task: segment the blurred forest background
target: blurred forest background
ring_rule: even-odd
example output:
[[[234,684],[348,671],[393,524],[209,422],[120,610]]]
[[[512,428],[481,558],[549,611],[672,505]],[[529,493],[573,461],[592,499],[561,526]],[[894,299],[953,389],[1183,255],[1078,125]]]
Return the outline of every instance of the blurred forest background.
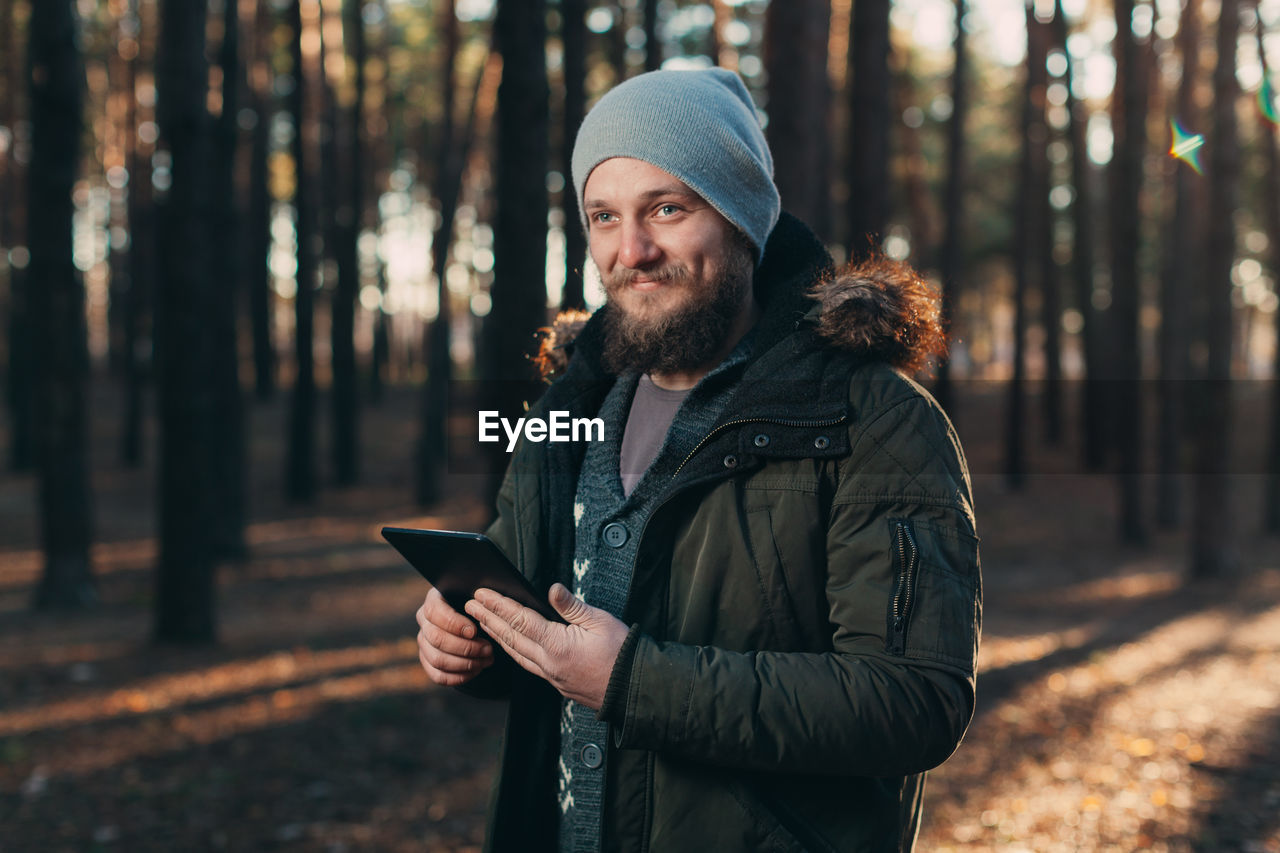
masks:
[[[877,250],[915,264],[941,291],[954,342],[950,358],[921,379],[954,416],[974,473],[988,591],[978,715],[962,750],[934,779],[923,836],[928,849],[1280,849],[1280,257],[1280,0],[620,0],[0,0],[0,447],[0,849],[468,849],[477,843],[502,710],[427,687],[411,639],[423,585],[376,536],[381,524],[481,529],[498,458],[483,458],[473,438],[478,396],[525,379],[537,332],[560,308],[597,307],[604,297],[587,255],[567,165],[576,126],[595,100],[619,81],[649,69],[724,66],[740,72],[755,98],[774,154],[783,205],[811,225],[841,263]]]

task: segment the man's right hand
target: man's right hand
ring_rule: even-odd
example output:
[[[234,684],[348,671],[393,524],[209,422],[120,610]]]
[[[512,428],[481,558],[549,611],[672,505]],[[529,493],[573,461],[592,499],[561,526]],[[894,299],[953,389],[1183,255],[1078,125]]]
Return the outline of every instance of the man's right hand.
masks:
[[[420,663],[431,680],[444,686],[457,686],[469,681],[493,663],[493,646],[489,641],[477,638],[478,631],[475,624],[467,617],[459,613],[448,604],[438,590],[432,588],[427,594],[423,604],[416,612],[416,618],[420,629],[417,636]]]

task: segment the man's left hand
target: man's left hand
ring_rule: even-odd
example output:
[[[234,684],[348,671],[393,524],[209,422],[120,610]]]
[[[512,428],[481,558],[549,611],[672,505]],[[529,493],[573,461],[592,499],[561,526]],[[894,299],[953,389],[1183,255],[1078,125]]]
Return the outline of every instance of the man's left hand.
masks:
[[[612,669],[629,629],[625,624],[605,611],[588,605],[557,582],[549,591],[548,600],[568,624],[552,623],[533,610],[489,589],[479,589],[465,607],[467,613],[524,669],[546,680],[565,697],[595,710],[601,707]]]

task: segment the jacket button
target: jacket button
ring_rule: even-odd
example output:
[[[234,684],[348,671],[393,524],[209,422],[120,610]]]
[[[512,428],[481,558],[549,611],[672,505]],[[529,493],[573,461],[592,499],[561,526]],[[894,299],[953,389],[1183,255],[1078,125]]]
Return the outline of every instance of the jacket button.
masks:
[[[828,448],[830,444],[830,439],[826,436],[817,436],[814,441],[814,447],[819,450],[824,450]]]
[[[603,530],[603,538],[605,543],[611,547],[616,548],[620,548],[627,542],[629,535],[627,528],[621,523],[614,522],[605,526]]]
[[[753,442],[756,447],[761,448],[765,448],[770,442],[770,437],[766,434],[759,434],[754,437]]]
[[[603,764],[603,752],[599,746],[593,743],[587,743],[581,750],[580,754],[582,762],[588,769],[597,769]]]
[[[723,462],[724,467],[729,468],[733,468],[737,466],[738,462],[738,458],[734,454],[730,454],[724,457]]]

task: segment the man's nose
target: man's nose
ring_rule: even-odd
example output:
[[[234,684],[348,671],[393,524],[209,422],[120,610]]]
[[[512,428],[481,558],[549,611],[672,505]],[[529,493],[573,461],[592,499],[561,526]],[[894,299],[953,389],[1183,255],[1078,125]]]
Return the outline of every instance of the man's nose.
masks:
[[[638,269],[651,265],[661,257],[661,250],[654,241],[647,227],[642,224],[627,223],[623,226],[618,255],[618,262],[627,268]]]

